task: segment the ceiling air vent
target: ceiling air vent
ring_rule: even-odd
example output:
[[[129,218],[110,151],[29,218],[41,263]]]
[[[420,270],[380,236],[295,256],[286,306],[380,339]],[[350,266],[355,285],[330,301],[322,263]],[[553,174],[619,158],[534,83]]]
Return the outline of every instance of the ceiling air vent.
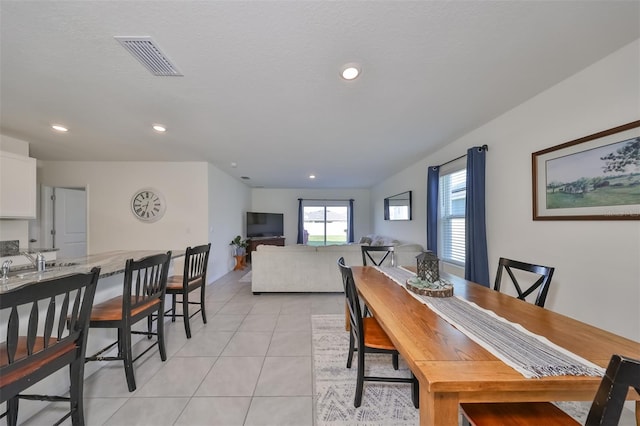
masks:
[[[115,36],[114,38],[136,58],[154,75],[159,76],[181,76],[183,75],[169,59],[160,49],[152,38],[148,36],[138,37]]]

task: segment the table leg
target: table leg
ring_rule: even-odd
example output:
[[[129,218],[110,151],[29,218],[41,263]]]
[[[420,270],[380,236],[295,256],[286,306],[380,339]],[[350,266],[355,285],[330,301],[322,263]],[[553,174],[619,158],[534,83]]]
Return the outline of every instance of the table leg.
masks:
[[[636,401],[635,404],[635,412],[636,422],[636,426],[640,426],[640,401]]]
[[[420,426],[458,426],[459,422],[459,399],[457,393],[434,393],[426,392],[427,384],[420,383]]]

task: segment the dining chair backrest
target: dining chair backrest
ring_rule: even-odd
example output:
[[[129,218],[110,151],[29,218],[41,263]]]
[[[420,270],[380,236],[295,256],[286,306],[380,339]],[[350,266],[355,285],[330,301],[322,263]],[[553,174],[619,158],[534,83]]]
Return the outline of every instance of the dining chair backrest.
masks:
[[[0,345],[0,403],[16,398],[19,393],[58,370],[75,362],[75,366],[84,365],[89,318],[101,269],[96,267],[88,273],[78,273],[36,282],[3,293],[0,299],[0,316],[6,322],[4,340]],[[9,418],[17,416],[17,412],[12,413],[9,407]],[[46,395],[36,399],[49,400]]]
[[[186,248],[183,276],[187,285],[196,280],[201,280],[202,284],[206,285],[206,276],[211,243],[194,247]]]
[[[500,258],[494,286],[494,290],[500,291],[502,278],[503,269],[507,272],[518,294],[517,298],[523,300],[535,291],[538,290],[535,301],[535,305],[542,307],[544,306],[555,268],[527,263],[519,261],[504,258]],[[520,270],[539,275],[534,283],[530,286],[523,290],[513,270]]]
[[[146,312],[151,305],[155,305],[159,301],[164,301],[164,297],[166,289],[169,266],[171,258],[171,252],[169,252],[145,257],[138,260],[130,259],[126,260],[124,282],[123,295],[130,295],[130,297],[123,297],[122,308],[122,318],[135,316],[142,312]]]
[[[364,347],[363,337],[364,338],[362,331],[364,327],[361,307],[359,298],[351,268],[345,265],[344,257],[338,259],[338,266],[340,270],[348,308],[351,328],[359,347]]]
[[[640,395],[640,360],[633,359],[619,355],[613,355],[609,363],[595,396],[586,420],[585,426],[594,426],[617,425],[621,416],[628,393],[630,387],[634,388],[636,392]]]
[[[389,256],[390,258],[390,266],[395,266],[395,246],[369,246],[365,245],[361,246],[363,266],[367,266],[369,262],[373,265],[377,266],[381,266]]]

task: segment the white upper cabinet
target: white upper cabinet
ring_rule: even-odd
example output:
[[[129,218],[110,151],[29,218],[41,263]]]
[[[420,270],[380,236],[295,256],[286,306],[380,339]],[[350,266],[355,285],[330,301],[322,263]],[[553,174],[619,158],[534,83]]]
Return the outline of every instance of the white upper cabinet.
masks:
[[[0,218],[14,218],[31,219],[36,218],[36,159],[8,152],[0,151]]]

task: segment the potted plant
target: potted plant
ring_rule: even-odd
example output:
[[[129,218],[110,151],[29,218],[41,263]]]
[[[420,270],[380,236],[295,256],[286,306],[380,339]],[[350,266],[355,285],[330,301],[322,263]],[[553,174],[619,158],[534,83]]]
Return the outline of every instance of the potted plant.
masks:
[[[248,243],[246,239],[244,241],[240,235],[237,235],[230,243],[229,245],[233,245],[234,247],[234,255],[239,256],[244,255],[246,252],[246,248],[248,247]]]

